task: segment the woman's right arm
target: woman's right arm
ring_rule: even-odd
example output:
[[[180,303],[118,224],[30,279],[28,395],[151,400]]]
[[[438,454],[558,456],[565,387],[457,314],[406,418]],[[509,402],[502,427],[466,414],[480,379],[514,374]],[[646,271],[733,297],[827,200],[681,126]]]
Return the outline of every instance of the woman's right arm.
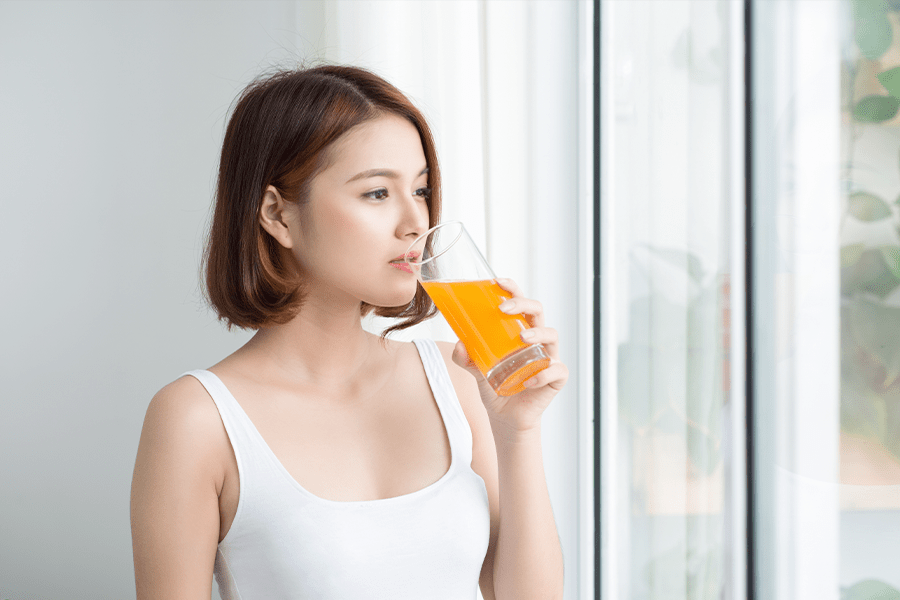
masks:
[[[225,473],[225,464],[222,458],[222,443],[229,443],[215,406],[200,383],[188,375],[163,388],[151,401],[145,417],[135,464],[131,494],[131,520],[137,600],[164,598],[168,600],[207,600],[211,597],[212,576],[218,541],[220,521],[218,499]]]

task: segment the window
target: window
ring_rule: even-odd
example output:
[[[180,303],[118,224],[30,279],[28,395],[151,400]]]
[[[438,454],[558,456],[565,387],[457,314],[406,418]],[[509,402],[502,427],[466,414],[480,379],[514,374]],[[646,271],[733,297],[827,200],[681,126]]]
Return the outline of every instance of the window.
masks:
[[[686,2],[600,2],[601,34],[601,300],[601,487],[602,532],[605,539],[598,598],[724,598],[743,577],[743,518],[743,385],[740,330],[743,283],[742,97],[734,82],[743,78],[740,40],[733,37],[734,25],[742,15],[739,5],[727,2],[690,1]]]
[[[900,332],[900,3],[886,0],[825,0],[817,2],[651,1],[594,2],[599,15],[598,158],[599,331],[598,528],[597,598],[658,599],[752,598],[862,600],[900,596]]]

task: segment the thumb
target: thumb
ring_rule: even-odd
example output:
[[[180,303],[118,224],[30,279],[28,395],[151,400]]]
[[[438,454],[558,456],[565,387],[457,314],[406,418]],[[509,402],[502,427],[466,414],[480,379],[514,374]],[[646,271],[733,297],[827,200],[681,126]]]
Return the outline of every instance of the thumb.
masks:
[[[479,372],[475,364],[469,356],[467,350],[462,342],[458,341],[454,349],[452,355],[452,359],[456,364],[464,369],[473,373],[474,374]]]

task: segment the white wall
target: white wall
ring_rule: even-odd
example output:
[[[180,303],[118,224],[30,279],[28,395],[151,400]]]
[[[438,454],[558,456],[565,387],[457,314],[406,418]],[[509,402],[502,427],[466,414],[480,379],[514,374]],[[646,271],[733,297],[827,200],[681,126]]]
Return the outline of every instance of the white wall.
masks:
[[[0,342],[0,598],[66,599],[134,597],[129,515],[130,482],[144,410],[155,391],[188,369],[207,367],[238,346],[247,334],[227,334],[203,306],[198,285],[198,265],[226,112],[236,93],[263,67],[291,55],[293,44],[293,2],[239,3],[111,2],[0,2],[0,133],[0,314],[5,316]]]
[[[0,313],[7,316],[0,344],[0,598],[125,598],[134,596],[128,505],[132,469],[144,412],[153,393],[187,369],[207,367],[237,347],[249,334],[225,332],[202,303],[197,272],[214,184],[217,159],[229,105],[240,90],[266,67],[294,63],[299,58],[338,58],[363,63],[385,49],[374,43],[354,57],[341,53],[347,42],[325,32],[336,16],[333,5],[320,2],[164,2],[33,2],[4,0],[0,7]],[[545,229],[525,230],[531,264],[508,263],[547,306],[548,320],[564,334],[564,357],[572,368],[578,363],[575,281],[578,182],[575,19],[577,2],[494,2],[484,15],[502,29],[503,10],[522,11],[529,34],[540,26],[547,29],[528,49],[536,64],[523,81],[528,103],[514,108],[528,120],[551,117],[533,130],[525,163],[527,203]],[[548,477],[567,561],[567,599],[578,597],[578,538],[592,536],[578,521],[578,409],[591,401],[579,397],[576,376],[548,413],[545,436]],[[448,185],[465,191],[465,154],[459,149],[444,165]],[[440,88],[445,71],[411,62],[406,73],[426,73],[426,88],[409,90],[414,97]],[[425,105],[429,117],[450,120],[458,105]],[[422,13],[440,16],[433,4],[407,3]],[[573,270],[559,269],[561,255]],[[479,193],[492,189],[479,180]],[[490,185],[503,190],[499,177]]]

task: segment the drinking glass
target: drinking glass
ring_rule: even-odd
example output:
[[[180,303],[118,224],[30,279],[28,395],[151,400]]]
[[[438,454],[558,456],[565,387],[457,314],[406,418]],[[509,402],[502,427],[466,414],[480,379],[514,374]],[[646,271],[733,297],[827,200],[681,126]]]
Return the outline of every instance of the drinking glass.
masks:
[[[407,250],[406,260],[418,280],[466,348],[471,359],[498,395],[509,396],[524,390],[523,382],[550,365],[550,359],[543,345],[526,343],[520,338],[521,331],[531,328],[522,315],[508,315],[498,309],[499,305],[510,298],[511,294],[500,287],[492,270],[470,237],[463,224],[458,221],[449,221],[432,228],[417,238]]]

